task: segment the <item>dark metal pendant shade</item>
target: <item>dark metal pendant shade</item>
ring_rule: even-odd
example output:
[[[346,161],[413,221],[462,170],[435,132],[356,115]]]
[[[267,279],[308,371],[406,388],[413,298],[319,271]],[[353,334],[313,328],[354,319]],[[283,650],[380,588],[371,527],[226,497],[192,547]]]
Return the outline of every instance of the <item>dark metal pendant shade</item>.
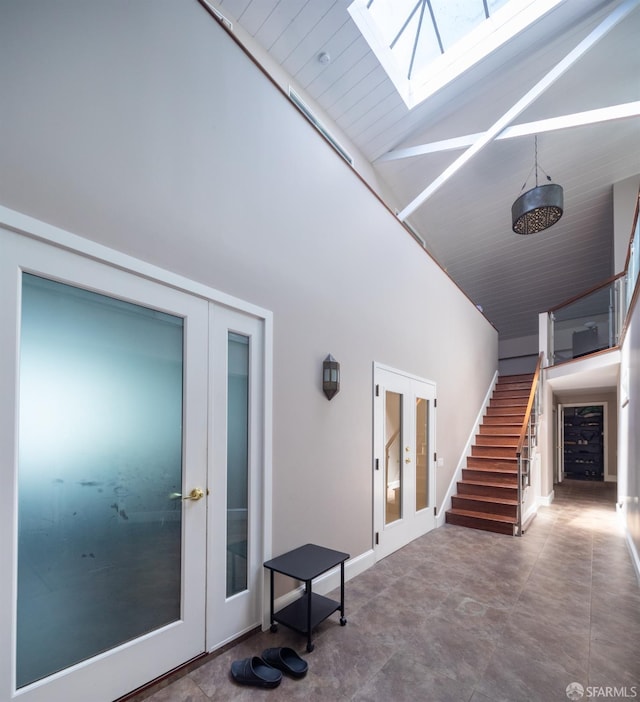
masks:
[[[512,205],[512,228],[515,233],[525,235],[536,233],[550,227],[560,219],[563,213],[563,188],[557,184],[547,184],[545,185],[537,186],[521,195]]]

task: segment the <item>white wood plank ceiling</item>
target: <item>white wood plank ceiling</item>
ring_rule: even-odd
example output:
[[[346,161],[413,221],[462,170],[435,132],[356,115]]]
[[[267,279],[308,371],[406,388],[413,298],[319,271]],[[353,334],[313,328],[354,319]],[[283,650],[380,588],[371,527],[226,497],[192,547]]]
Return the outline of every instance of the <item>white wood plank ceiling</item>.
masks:
[[[544,18],[413,110],[408,109],[348,13],[349,0],[214,0],[210,3],[251,36],[289,77],[294,88],[329,117],[328,128],[351,142],[378,172],[390,206],[401,211],[464,152],[463,148],[386,161],[384,156],[394,150],[485,132],[613,12],[628,8],[628,14],[515,118],[515,125],[640,101],[640,4],[634,0],[565,0]],[[630,117],[539,133],[538,165],[564,188],[565,208],[561,221],[544,232],[524,237],[511,232],[511,205],[518,196],[534,162],[534,134],[490,141],[408,217],[407,222],[420,234],[432,254],[498,329],[501,340],[537,334],[538,314],[620,272],[613,270],[613,183],[640,174],[640,111],[637,103],[629,108]],[[317,59],[323,51],[331,58],[326,65]],[[529,178],[526,190],[536,184]]]

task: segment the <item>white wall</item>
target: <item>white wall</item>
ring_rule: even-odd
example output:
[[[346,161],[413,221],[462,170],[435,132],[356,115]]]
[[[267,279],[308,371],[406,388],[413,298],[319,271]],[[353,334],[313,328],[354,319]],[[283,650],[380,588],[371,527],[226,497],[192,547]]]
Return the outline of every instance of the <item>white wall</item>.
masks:
[[[613,193],[614,209],[613,213],[614,223],[614,274],[624,272],[630,238],[632,233],[637,200],[640,187],[640,174],[613,184]]]
[[[539,346],[538,335],[531,335],[529,336],[503,340],[499,341],[499,370],[501,375],[506,375],[528,373],[534,373],[539,353]]]
[[[372,546],[372,365],[375,360],[438,383],[437,450],[444,462],[436,479],[439,506],[497,365],[497,335],[494,329],[299,113],[194,0],[110,0],[107,4],[82,0],[31,1],[3,3],[0,20],[0,154],[0,203],[271,310],[274,315],[274,554],[310,540],[358,555]],[[329,403],[320,388],[321,361],[330,352],[342,363],[342,391]]]
[[[640,580],[640,437],[638,429],[640,425],[640,305],[636,299],[622,349],[620,390],[619,397],[618,488],[618,501],[621,506],[627,532],[627,536],[639,580]]]

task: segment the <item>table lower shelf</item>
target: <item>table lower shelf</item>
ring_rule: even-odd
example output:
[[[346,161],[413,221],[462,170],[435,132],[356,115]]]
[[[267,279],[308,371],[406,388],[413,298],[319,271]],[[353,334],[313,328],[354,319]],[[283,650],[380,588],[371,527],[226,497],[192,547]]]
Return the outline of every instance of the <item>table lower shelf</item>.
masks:
[[[273,620],[286,626],[302,634],[308,635],[320,623],[334,612],[340,610],[341,604],[336,601],[312,592],[311,599],[311,630],[308,630],[308,597],[306,594],[273,615]]]

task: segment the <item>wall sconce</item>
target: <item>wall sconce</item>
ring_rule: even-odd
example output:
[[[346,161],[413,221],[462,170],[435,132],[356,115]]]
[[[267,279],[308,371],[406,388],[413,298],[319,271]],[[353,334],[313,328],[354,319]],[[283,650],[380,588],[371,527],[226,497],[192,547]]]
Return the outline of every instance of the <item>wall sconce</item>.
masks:
[[[323,362],[323,373],[322,388],[328,400],[330,400],[339,392],[340,386],[340,365],[330,353]]]

